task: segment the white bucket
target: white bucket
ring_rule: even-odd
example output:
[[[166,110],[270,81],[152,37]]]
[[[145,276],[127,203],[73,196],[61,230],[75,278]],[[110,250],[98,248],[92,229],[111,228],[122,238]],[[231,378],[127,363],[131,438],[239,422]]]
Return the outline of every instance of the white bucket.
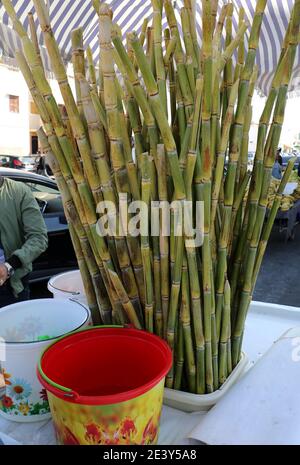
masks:
[[[55,276],[50,279],[48,283],[48,289],[53,295],[53,299],[74,299],[79,301],[87,305],[87,301],[86,297],[83,283],[81,275],[80,270],[76,270],[64,273]]]
[[[39,382],[36,375],[36,369],[40,354],[49,344],[59,337],[76,330],[82,329],[88,326],[90,318],[90,311],[78,301],[66,300],[43,299],[23,302],[2,308],[0,312],[0,369],[0,412],[7,419],[21,422],[30,422],[44,420],[51,417],[50,411],[45,391]]]

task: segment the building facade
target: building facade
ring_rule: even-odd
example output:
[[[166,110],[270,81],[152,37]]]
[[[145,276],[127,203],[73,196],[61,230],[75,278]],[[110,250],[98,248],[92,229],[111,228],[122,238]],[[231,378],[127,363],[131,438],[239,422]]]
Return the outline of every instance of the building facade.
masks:
[[[3,57],[0,60],[0,156],[4,155],[27,156],[38,152],[37,130],[41,125],[41,121],[25,81],[19,69],[15,60],[11,58]],[[55,98],[58,104],[62,104],[63,102],[58,85],[53,76],[49,75],[49,81]],[[72,76],[69,76],[72,87]]]

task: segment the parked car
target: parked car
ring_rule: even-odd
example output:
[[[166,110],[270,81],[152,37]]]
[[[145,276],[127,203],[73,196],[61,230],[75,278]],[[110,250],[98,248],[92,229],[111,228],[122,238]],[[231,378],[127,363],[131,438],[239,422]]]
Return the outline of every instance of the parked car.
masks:
[[[0,167],[0,175],[26,184],[31,190],[39,205],[45,221],[48,231],[49,245],[48,250],[39,257],[35,262],[33,266],[33,271],[30,276],[30,283],[47,280],[54,275],[63,272],[72,270],[78,268],[77,262],[70,237],[68,227],[63,208],[62,200],[56,182],[49,178],[20,170],[5,168]]]
[[[7,155],[1,155],[0,158],[0,167],[9,168],[28,171],[33,172],[35,171],[36,162],[35,160],[35,156],[27,156],[23,157]]]

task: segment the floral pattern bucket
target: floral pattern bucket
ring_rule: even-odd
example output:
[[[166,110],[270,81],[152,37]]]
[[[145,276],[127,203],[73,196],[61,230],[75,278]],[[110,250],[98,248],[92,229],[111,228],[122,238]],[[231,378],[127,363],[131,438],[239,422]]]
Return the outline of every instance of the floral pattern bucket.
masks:
[[[63,335],[88,326],[90,319],[90,312],[86,307],[76,301],[60,301],[52,299],[38,300],[23,302],[0,309],[0,414],[7,419],[22,422],[30,422],[44,420],[51,417],[47,393],[39,381],[36,372],[36,368],[40,355],[50,343]]]
[[[69,335],[52,344],[41,356],[38,371],[39,379],[47,392],[58,443],[66,445],[130,445],[153,444],[157,443],[164,388],[164,379],[172,364],[172,354],[167,344],[158,337],[144,331],[120,327],[96,327]]]

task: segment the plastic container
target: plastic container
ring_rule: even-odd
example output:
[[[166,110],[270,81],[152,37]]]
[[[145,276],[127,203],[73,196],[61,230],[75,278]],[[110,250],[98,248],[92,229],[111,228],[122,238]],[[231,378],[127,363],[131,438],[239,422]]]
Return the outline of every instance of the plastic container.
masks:
[[[63,338],[49,347],[41,357],[38,371],[39,379],[47,391],[58,443],[63,444],[101,445],[124,444],[153,444],[157,443],[165,377],[171,366],[172,360],[171,351],[165,342],[158,337],[144,331],[119,327],[97,327],[78,332]]]
[[[23,302],[2,308],[0,312],[0,340],[6,341],[1,345],[0,374],[0,413],[7,419],[23,422],[28,422],[44,420],[50,417],[50,410],[46,393],[39,381],[36,374],[36,368],[41,352],[55,339],[70,332],[87,326],[90,319],[90,313],[88,309],[77,301],[62,301],[51,299],[44,299]]]
[[[299,425],[300,411],[300,327],[288,331],[279,339],[272,346],[226,395],[204,418],[191,434],[192,438],[210,445],[300,445],[300,429]]]
[[[220,401],[220,400],[231,388],[245,371],[248,365],[248,358],[245,353],[242,353],[241,359],[239,363],[225,382],[220,389],[211,394],[199,395],[181,391],[165,388],[163,404],[185,412],[192,412],[207,411]]]
[[[75,270],[69,272],[63,273],[55,276],[50,279],[48,283],[48,289],[53,295],[53,299],[73,299],[77,300],[86,305],[87,305],[87,301],[86,297],[83,283],[81,275],[79,270]]]

